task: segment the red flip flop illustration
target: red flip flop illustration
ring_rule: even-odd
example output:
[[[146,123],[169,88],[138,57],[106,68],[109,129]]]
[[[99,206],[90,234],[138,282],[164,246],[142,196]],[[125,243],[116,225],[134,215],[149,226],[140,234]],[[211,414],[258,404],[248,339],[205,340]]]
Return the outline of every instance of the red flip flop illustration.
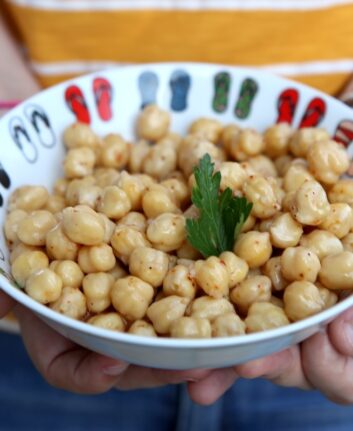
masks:
[[[89,124],[91,120],[89,111],[88,106],[84,97],[83,93],[79,87],[75,85],[71,85],[66,89],[65,94],[65,99],[67,104],[69,108],[73,113],[75,115],[78,122]]]
[[[284,123],[292,124],[299,98],[299,92],[295,89],[289,88],[286,89],[279,95],[277,104],[278,114],[277,118],[276,123],[281,123],[286,122]]]
[[[110,83],[107,79],[100,77],[96,77],[93,82],[93,91],[97,110],[100,117],[103,121],[107,121],[111,120],[112,116],[112,109],[111,105],[112,99],[112,87]]]
[[[353,121],[351,120],[344,120],[340,122],[336,128],[333,138],[336,142],[343,144],[346,148],[353,140]]]
[[[316,127],[322,120],[326,112],[326,104],[324,100],[320,98],[313,98],[309,103],[299,125],[299,128],[312,127]]]

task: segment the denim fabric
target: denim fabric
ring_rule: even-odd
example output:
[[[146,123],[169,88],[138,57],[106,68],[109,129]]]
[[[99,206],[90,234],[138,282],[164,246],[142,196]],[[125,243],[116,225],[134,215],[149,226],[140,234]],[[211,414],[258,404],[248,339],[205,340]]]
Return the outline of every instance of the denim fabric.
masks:
[[[98,396],[80,396],[52,388],[40,377],[28,358],[19,337],[0,333],[0,431],[259,431],[351,431],[353,427],[353,407],[338,406],[324,399],[319,393],[280,388],[263,380],[250,381],[240,380],[220,400],[210,407],[198,406],[191,402],[184,386],[171,386],[159,389],[124,392],[114,391]]]

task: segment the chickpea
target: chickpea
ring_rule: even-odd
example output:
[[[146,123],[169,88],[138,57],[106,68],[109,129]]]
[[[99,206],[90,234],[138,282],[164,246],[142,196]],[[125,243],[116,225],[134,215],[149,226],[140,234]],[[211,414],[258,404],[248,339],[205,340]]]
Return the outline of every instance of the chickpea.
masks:
[[[254,170],[258,175],[266,177],[277,177],[277,171],[275,166],[271,159],[263,155],[257,155],[257,156],[249,158],[247,162]]]
[[[232,191],[241,190],[247,178],[247,175],[243,167],[239,163],[235,162],[231,162],[227,161],[228,162],[221,162],[219,170],[221,174],[221,181],[220,188],[223,192],[228,186]]]
[[[249,267],[246,261],[240,258],[233,253],[228,251],[224,251],[219,257],[219,258],[224,264],[227,270],[229,278],[229,288],[233,288],[237,284],[245,279],[249,271]]]
[[[19,255],[14,261],[11,266],[11,272],[16,282],[20,287],[25,287],[26,281],[30,276],[32,274],[40,270],[46,269],[49,265],[49,261],[47,255],[41,251],[28,251]]]
[[[195,297],[197,288],[196,283],[194,279],[191,275],[188,267],[178,264],[170,269],[166,275],[163,281],[163,291],[167,297],[168,296],[175,295],[192,299]]]
[[[151,321],[157,333],[162,334],[169,334],[173,322],[184,316],[185,312],[190,300],[189,298],[172,295],[159,300],[150,305],[147,311],[147,316]]]
[[[199,118],[192,123],[189,129],[189,134],[199,134],[203,136],[203,137],[211,142],[216,143],[219,141],[219,138],[222,131],[222,124],[218,120],[210,118]]]
[[[129,171],[132,173],[138,173],[142,171],[142,167],[143,161],[148,154],[151,148],[147,141],[143,140],[139,140],[136,144],[132,145],[130,152],[130,156],[128,164]]]
[[[281,257],[281,262],[280,260],[283,276],[289,281],[297,281],[306,280],[314,283],[316,279],[321,267],[319,258],[311,249],[301,246],[296,247],[290,247],[285,250],[284,251]]]
[[[223,298],[218,299],[210,296],[204,295],[193,300],[188,308],[187,314],[192,317],[203,318],[210,320],[211,322],[217,317],[224,314],[229,313],[235,313],[234,307],[227,299]]]
[[[148,105],[143,111],[140,115],[137,122],[137,133],[140,138],[145,139],[149,141],[157,141],[167,134],[170,124],[170,116],[168,112],[161,110],[158,106],[154,105]]]
[[[353,225],[353,211],[351,207],[346,203],[335,203],[330,205],[330,211],[324,221],[320,224],[320,228],[328,231],[333,233],[336,237],[340,239],[347,235],[351,229]]]
[[[131,209],[131,203],[128,196],[124,190],[117,186],[107,186],[103,191],[97,206],[97,211],[104,213],[108,217],[112,219],[117,220],[121,218],[127,214]]]
[[[329,255],[338,253],[343,251],[343,246],[339,239],[332,233],[328,231],[316,229],[306,235],[302,236],[300,241],[300,245],[310,249],[318,256],[320,260]]]
[[[285,290],[283,298],[284,302],[284,310],[288,318],[292,321],[297,321],[313,315],[323,310],[325,306],[325,304],[321,296],[318,288],[312,283],[308,281],[297,281],[290,284]]]
[[[65,196],[67,205],[72,206],[77,205],[79,200],[79,196],[84,196],[88,194],[85,189],[82,194],[81,190],[86,188],[88,188],[95,185],[95,179],[91,176],[89,176],[84,178],[71,180],[66,189]]]
[[[283,300],[273,295],[272,294],[270,301],[270,303],[280,308],[284,309],[284,304]]]
[[[344,237],[342,238],[341,243],[343,247],[343,249],[338,250],[334,253],[330,253],[330,254],[334,254],[344,250],[348,251],[353,252],[353,233],[349,233]]]
[[[259,303],[255,303],[250,306],[248,314],[245,321],[247,332],[257,332],[277,328],[286,325],[290,323],[283,309],[270,303],[260,302]]]
[[[234,253],[242,259],[246,261],[250,268],[256,268],[261,266],[265,264],[270,257],[272,253],[272,248],[270,240],[270,236],[268,232],[249,231],[243,234],[239,235],[238,239],[234,247]]]
[[[202,257],[202,256],[198,250],[191,246],[191,245],[187,240],[182,243],[182,245],[177,249],[176,254],[177,252],[177,257],[180,259],[196,260]]]
[[[96,246],[85,246],[81,247],[78,253],[78,263],[83,272],[87,273],[98,272],[103,272],[111,270],[115,266],[116,260],[113,251],[112,247],[104,243]]]
[[[32,273],[27,279],[25,285],[25,289],[28,295],[34,299],[42,304],[47,304],[51,302],[55,301],[60,297],[62,290],[62,281],[60,277],[53,271],[47,268],[44,268]]]
[[[345,148],[334,141],[330,140],[329,141],[315,142],[310,148],[307,155],[308,165],[309,163],[309,169],[317,180],[326,184],[335,184],[341,175],[346,172],[349,166],[349,159]]]
[[[249,177],[243,185],[243,190],[246,197],[249,201],[253,203],[252,213],[255,217],[262,218],[267,218],[272,216],[278,212],[281,208],[276,195],[272,186],[267,179],[261,176],[254,175]]]
[[[15,210],[10,212],[6,217],[4,227],[5,238],[10,242],[13,243],[18,242],[19,240],[17,233],[18,231],[18,227],[21,221],[27,217],[27,212],[19,209],[20,210]]]
[[[263,274],[268,277],[271,281],[273,290],[276,291],[283,291],[289,283],[283,276],[282,272],[281,263],[281,258],[280,256],[274,257],[268,260],[265,265],[262,269]]]
[[[49,231],[57,224],[55,217],[48,211],[42,210],[38,210],[33,212],[29,214],[18,223],[17,233],[18,237],[23,243],[34,246],[41,246],[45,245],[46,241],[46,236]]]
[[[127,171],[122,171],[116,185],[125,192],[129,200],[131,205],[131,209],[135,211],[142,209],[142,198],[144,191],[145,193],[146,188],[141,179],[134,175],[130,175]]]
[[[206,294],[213,297],[218,299],[223,297],[227,297],[229,292],[229,275],[225,264],[222,260],[215,256],[211,256],[205,260],[200,260],[195,263],[195,278],[197,283]]]
[[[166,253],[149,247],[136,247],[131,254],[129,268],[131,274],[140,278],[155,287],[161,286],[168,270],[169,259]]]
[[[300,164],[294,164],[296,163],[290,165],[284,177],[283,182],[283,188],[287,193],[291,192],[296,191],[300,188],[303,183],[307,181],[313,181],[314,179],[313,175],[306,169],[306,167]]]
[[[242,129],[238,126],[234,124],[230,124],[226,126],[223,129],[219,138],[220,142],[228,153],[232,142],[241,130]]]
[[[324,303],[324,309],[327,309],[331,307],[337,303],[338,299],[338,295],[330,290],[320,285],[321,284],[316,283],[316,285],[319,291],[321,297]]]
[[[291,247],[296,246],[299,242],[303,232],[302,226],[292,217],[290,213],[283,213],[276,218],[271,225],[270,230],[271,242],[274,247],[281,248]]]
[[[343,251],[334,255],[327,256],[322,260],[321,269],[319,275],[319,279],[323,286],[327,288],[332,290],[343,289],[353,289],[353,253],[348,251]]]
[[[84,277],[84,275],[80,267],[76,262],[69,260],[60,260],[62,261],[55,260],[50,263],[49,268],[57,274],[60,278],[64,287],[67,286],[75,288],[80,288]]]
[[[118,257],[126,264],[129,262],[131,254],[137,247],[148,247],[150,244],[146,237],[144,233],[138,231],[132,227],[122,225],[118,225],[115,230],[111,238],[111,244],[117,257]]]
[[[101,219],[102,223],[104,227],[104,233],[103,242],[106,243],[110,243],[110,241],[116,227],[116,224],[111,220],[104,214],[102,213],[98,213],[98,214]]]
[[[311,127],[307,128],[302,128],[294,132],[289,144],[290,151],[297,157],[306,157],[309,149],[314,143],[319,142],[326,142],[329,138],[328,132],[324,129]]]
[[[64,315],[72,318],[78,320],[82,319],[86,315],[87,311],[86,300],[85,296],[79,289],[67,286],[62,288],[62,292],[59,298],[55,301],[50,304],[50,308]]]
[[[118,225],[119,226],[125,226],[130,227],[142,233],[145,233],[147,229],[147,220],[145,216],[141,213],[132,211],[119,220]]]
[[[256,275],[247,278],[239,284],[231,291],[230,295],[230,299],[236,306],[242,314],[246,314],[249,308],[253,303],[258,302],[269,302],[271,295],[271,281],[268,277],[261,275]]]
[[[316,226],[322,223],[329,213],[330,209],[330,206],[328,202],[326,193],[321,184],[315,181],[305,181],[296,192],[290,209],[293,216],[300,223],[307,225]]]
[[[347,203],[351,206],[353,206],[353,179],[341,179],[336,182],[328,192],[329,199],[331,203]]]
[[[40,247],[30,246],[20,242],[16,244],[11,251],[10,256],[10,264],[12,265],[13,262],[22,254],[28,251],[42,251],[44,250]]]
[[[49,195],[49,194],[45,187],[39,186],[23,186],[16,189],[11,195],[9,201],[8,208],[9,212],[13,211],[17,209],[29,212],[29,211],[33,211],[38,210],[42,208],[46,205]]]
[[[291,212],[295,207],[296,192],[294,191],[292,192],[290,192],[285,195],[282,201],[282,211],[287,212]]]
[[[265,144],[263,137],[261,134],[254,130],[249,128],[245,128],[235,135],[231,141],[228,150],[232,158],[237,161],[242,161],[246,160],[250,157],[255,156],[259,154],[264,150]]]
[[[193,273],[192,277],[194,277],[194,271],[195,261],[190,259],[186,259],[180,258],[182,259],[177,259],[176,265],[182,265],[187,267],[188,268],[193,270]]]
[[[125,328],[125,323],[123,319],[118,313],[114,312],[107,312],[109,313],[104,313],[91,317],[88,321],[88,323],[94,326],[106,329],[115,331],[124,332]]]
[[[286,154],[281,156],[280,156],[275,159],[274,162],[276,168],[278,173],[281,177],[285,176],[285,175],[287,171],[291,165],[291,162],[294,160],[292,156],[288,154]]]
[[[119,170],[123,168],[127,165],[129,158],[130,146],[121,136],[117,134],[112,133],[105,136],[103,140],[103,144],[100,155],[100,163],[103,167],[114,168]]]
[[[256,218],[251,214],[250,214],[243,225],[241,231],[239,232],[244,233],[251,231],[254,227],[256,223]]]
[[[81,147],[89,147],[94,149],[100,146],[100,139],[93,131],[90,126],[84,123],[77,122],[71,125],[65,129],[63,136],[64,145],[69,149]]]
[[[174,320],[170,327],[170,333],[171,337],[176,338],[187,338],[191,339],[204,338],[211,338],[211,325],[209,320],[205,319],[183,316],[176,320]]]
[[[137,321],[133,322],[128,331],[131,335],[132,334],[140,336],[157,337],[157,335],[152,325],[149,323],[143,320],[135,320]]]
[[[128,274],[124,267],[117,261],[115,266],[109,271],[107,272],[113,276],[114,280],[119,280],[117,279],[122,278],[128,275]]]
[[[168,190],[170,194],[182,209],[186,205],[190,203],[190,194],[188,186],[184,179],[173,178],[169,178],[159,183]]]
[[[94,171],[93,176],[95,180],[95,185],[96,185],[101,188],[104,188],[108,186],[115,185],[118,181],[120,177],[120,172],[113,168],[108,168],[98,167],[94,169]]]
[[[81,178],[87,175],[91,175],[96,162],[96,156],[94,150],[88,147],[83,147],[79,148],[74,148],[69,150],[64,161],[63,169],[66,177],[69,178]]]
[[[264,134],[265,146],[264,150],[267,155],[272,158],[279,157],[285,155],[288,151],[289,141],[293,133],[293,131],[289,124],[285,123],[280,123],[270,127],[266,130]]]
[[[167,144],[159,144],[151,147],[148,153],[145,157],[142,164],[142,171],[147,174],[159,180],[167,177],[167,175],[174,171],[177,167],[177,154],[175,149]]]
[[[155,218],[164,213],[177,213],[180,211],[172,197],[169,192],[165,187],[158,185],[154,185],[147,190],[144,194],[142,200],[142,207],[144,212],[148,218]]]
[[[76,206],[77,207],[68,207],[63,210],[63,218],[62,227],[65,234],[73,242],[84,245],[98,245],[103,242],[105,235],[105,226],[101,217],[93,211],[88,211],[85,208]]]
[[[185,220],[183,216],[171,213],[165,213],[152,220],[148,227],[146,232],[148,240],[152,243],[153,247],[160,250],[168,252],[178,249],[184,241],[186,236],[185,225]]]
[[[46,251],[50,259],[65,260],[70,260],[74,261],[77,257],[79,246],[74,242],[69,239],[64,232],[62,225],[62,223],[59,223],[47,233],[46,238]]]
[[[56,180],[53,187],[53,193],[56,195],[60,196],[65,197],[66,191],[68,186],[70,182],[68,179],[64,178],[60,178]]]
[[[238,315],[234,313],[225,313],[227,314],[217,316],[213,321],[211,325],[212,329],[212,337],[224,337],[237,335],[241,335],[245,334],[245,324]]]
[[[48,198],[46,205],[45,204],[44,209],[52,213],[53,214],[57,213],[61,211],[65,208],[66,205],[64,196],[58,195],[50,195]]]
[[[83,205],[88,206],[93,209],[95,209],[96,208],[102,193],[102,188],[95,185],[83,185],[83,186],[79,188],[77,195],[77,199],[74,205]]]
[[[172,147],[177,152],[179,148],[183,138],[180,134],[172,132],[167,132],[163,137],[156,142],[156,145],[166,145]]]

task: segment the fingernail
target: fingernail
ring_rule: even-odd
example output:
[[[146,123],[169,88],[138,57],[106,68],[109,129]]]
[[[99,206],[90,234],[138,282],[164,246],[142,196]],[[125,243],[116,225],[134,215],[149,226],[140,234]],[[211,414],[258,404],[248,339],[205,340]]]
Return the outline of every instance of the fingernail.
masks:
[[[122,362],[115,365],[114,365],[103,368],[103,373],[109,376],[117,376],[121,374],[127,369],[128,365],[129,364],[125,363]]]

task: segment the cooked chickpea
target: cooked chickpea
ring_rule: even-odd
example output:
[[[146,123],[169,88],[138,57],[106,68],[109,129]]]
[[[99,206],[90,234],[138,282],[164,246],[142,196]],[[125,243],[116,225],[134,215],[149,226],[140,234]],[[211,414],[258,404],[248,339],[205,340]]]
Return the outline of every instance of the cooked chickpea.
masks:
[[[205,260],[200,260],[195,263],[195,278],[197,283],[206,294],[212,297],[217,298],[227,297],[229,292],[229,275],[225,263],[219,258],[215,256],[211,256]]]
[[[278,157],[284,155],[288,152],[289,141],[293,133],[292,127],[286,123],[280,123],[270,127],[265,131],[264,135],[265,147],[264,151],[269,157],[273,158]]]
[[[183,243],[186,237],[185,224],[185,218],[181,215],[170,213],[165,213],[152,220],[148,227],[146,232],[148,240],[150,241],[154,248],[167,252],[169,252],[178,249]]]
[[[340,239],[347,235],[351,229],[353,225],[353,211],[351,207],[346,203],[335,203],[330,205],[330,210],[324,221],[320,224],[320,228],[328,231],[334,234],[338,238]]]
[[[235,313],[234,307],[227,299],[223,298],[216,298],[204,295],[193,300],[187,310],[187,315],[198,318],[204,318],[212,321],[219,316],[228,313]]]
[[[84,275],[80,267],[76,262],[69,260],[55,260],[50,263],[49,268],[57,274],[61,279],[64,287],[67,286],[75,288],[80,288]]]
[[[277,171],[275,166],[273,162],[269,157],[262,155],[257,155],[257,156],[249,158],[247,162],[254,170],[257,174],[266,177],[277,177]]]
[[[170,333],[171,337],[176,338],[187,338],[191,339],[198,338],[211,338],[211,325],[208,319],[204,319],[184,316],[174,321],[173,321],[170,327]]]
[[[193,133],[202,135],[208,140],[214,143],[218,143],[220,135],[222,131],[222,124],[218,120],[210,118],[199,118],[192,123],[189,129],[189,133],[193,134]]]
[[[80,320],[86,315],[87,311],[86,300],[85,296],[79,289],[67,286],[68,287],[63,287],[62,292],[59,298],[55,301],[50,304],[50,308],[58,312],[74,319]]]
[[[224,126],[219,138],[220,142],[223,146],[228,153],[229,149],[233,140],[240,131],[242,129],[237,125],[233,124],[229,124],[229,125]]]
[[[145,193],[146,188],[142,181],[139,177],[135,175],[130,175],[127,171],[122,171],[120,175],[119,179],[116,183],[117,186],[126,193],[131,205],[131,209],[135,211],[142,209],[142,198],[144,191]]]
[[[349,166],[349,159],[345,147],[332,140],[315,142],[310,148],[307,155],[309,169],[313,174],[316,179],[325,184],[335,184],[341,175],[346,172]]]
[[[305,181],[297,191],[294,196],[290,210],[294,218],[299,222],[306,225],[316,226],[323,222],[329,213],[330,207],[325,190],[324,189],[319,182],[313,181]]]
[[[307,154],[309,149],[314,143],[319,142],[326,142],[329,138],[329,134],[325,129],[317,128],[311,127],[313,128],[307,127],[309,128],[302,128],[294,132],[293,136],[290,140],[289,145],[290,151],[297,157],[305,157]]]
[[[243,185],[247,178],[246,173],[244,169],[239,163],[235,162],[231,162],[227,161],[220,164],[219,172],[221,173],[221,181],[220,188],[223,192],[228,186],[232,191],[241,190]]]
[[[128,164],[129,171],[132,173],[138,173],[142,171],[142,166],[144,158],[146,157],[149,152],[151,147],[150,146],[147,141],[143,140],[139,140],[136,144],[132,145],[130,152],[130,156]]]
[[[189,268],[183,265],[178,264],[170,269],[166,275],[163,281],[163,291],[167,297],[168,296],[175,295],[192,299],[195,297],[197,289],[196,282],[194,278],[190,274]]]
[[[285,290],[283,298],[284,302],[284,310],[288,318],[292,321],[297,321],[313,315],[323,310],[325,306],[324,301],[321,296],[318,288],[312,283],[308,281],[297,281],[290,284]]]
[[[177,153],[174,148],[167,144],[159,144],[150,148],[149,152],[145,157],[142,164],[142,171],[147,174],[159,180],[166,178],[167,176],[177,168]]]
[[[14,243],[19,241],[18,234],[17,236],[18,228],[18,227],[21,221],[27,217],[27,212],[23,210],[19,209],[17,210],[11,211],[6,217],[4,225],[4,231],[6,239],[11,243]]]
[[[77,122],[73,124],[66,128],[63,135],[63,139],[65,146],[69,149],[80,147],[86,147],[95,148],[100,145],[100,140],[98,136],[94,133],[90,126],[84,123]]]
[[[50,195],[48,198],[46,205],[45,204],[44,209],[54,214],[59,212],[63,210],[65,208],[66,204],[64,196],[58,195]]]
[[[241,231],[241,233],[245,233],[250,231],[253,230],[254,227],[256,223],[256,218],[251,214],[250,214],[243,225]]]
[[[110,243],[110,241],[116,227],[116,224],[111,220],[104,214],[102,213],[98,213],[98,214],[101,219],[102,223],[104,227],[104,233],[103,242],[106,243]]]
[[[48,268],[49,264],[49,260],[46,254],[41,251],[28,251],[19,255],[14,261],[11,266],[11,271],[14,278],[16,282],[20,287],[25,287],[26,281],[30,276],[32,274],[40,270]]]
[[[176,253],[177,253],[177,257],[180,259],[196,260],[202,257],[200,252],[196,249],[186,240],[182,244],[177,250]]]
[[[169,178],[159,183],[168,190],[170,194],[180,206],[180,207],[184,208],[188,204],[190,203],[190,193],[189,188],[187,184],[184,179],[176,178]]]
[[[73,205],[83,205],[88,206],[93,209],[96,209],[98,203],[101,195],[102,193],[102,188],[95,185],[90,185],[86,184],[81,187],[80,187],[77,193],[77,198]]]
[[[301,186],[305,182],[314,180],[313,176],[306,167],[302,165],[297,163],[292,163],[289,167],[283,179],[283,186],[284,190],[288,193],[290,192],[297,191]]]
[[[137,321],[133,322],[128,331],[128,333],[140,336],[157,337],[157,335],[152,325],[149,323],[143,320],[135,320]]]
[[[96,156],[94,150],[88,147],[83,147],[79,148],[74,148],[69,150],[64,161],[63,169],[66,177],[69,178],[81,178],[87,175],[91,175],[96,162]]]
[[[147,229],[147,220],[144,214],[138,212],[132,211],[118,221],[118,226],[125,226],[130,227],[142,233],[145,233]]]
[[[147,316],[151,321],[157,333],[162,334],[166,334],[170,333],[171,326],[173,322],[184,316],[185,312],[190,300],[189,298],[172,295],[161,299],[157,301],[150,305],[147,311]]]
[[[350,233],[341,239],[341,243],[343,247],[344,248],[337,251],[335,252],[337,253],[344,250],[348,251],[353,252],[353,233]],[[334,254],[336,253],[332,253],[330,254]]]
[[[137,230],[130,226],[118,225],[115,230],[111,238],[111,244],[117,257],[123,261],[126,265],[128,263],[132,252],[138,247],[148,247],[150,244],[145,235],[145,234]]]
[[[293,162],[293,157],[291,156],[292,155],[286,154],[276,158],[274,161],[275,166],[277,170],[278,176],[279,174],[282,178],[284,176],[291,165],[292,160]]]
[[[8,209],[10,212],[17,209],[27,211],[27,212],[32,211],[38,210],[42,208],[46,205],[49,195],[49,194],[45,187],[39,186],[23,186],[16,189],[11,195],[9,200]]]
[[[233,288],[237,284],[245,279],[249,271],[249,267],[246,261],[240,258],[233,253],[228,251],[226,251],[220,254],[219,258],[224,264],[227,270],[229,278],[229,288]]]
[[[37,210],[29,214],[18,223],[17,234],[18,237],[23,243],[34,246],[41,246],[45,245],[47,233],[58,223],[53,215],[53,214],[48,211],[42,210]]]
[[[242,259],[246,261],[250,268],[256,268],[261,266],[265,264],[270,257],[272,253],[272,248],[270,240],[270,236],[268,232],[249,231],[240,235],[234,247],[234,253]]]
[[[324,287],[317,283],[315,284],[318,288],[321,297],[324,303],[324,309],[330,308],[331,307],[337,303],[338,299],[338,295],[330,290]]]
[[[212,329],[212,337],[224,337],[237,335],[241,335],[245,334],[245,324],[238,315],[234,313],[225,313],[227,314],[217,316],[213,321],[211,325]]]
[[[316,229],[306,235],[303,235],[300,241],[300,245],[310,249],[318,256],[320,260],[329,255],[338,253],[344,250],[341,241],[332,233],[328,231]]]
[[[64,197],[65,197],[66,191],[68,186],[70,182],[68,179],[64,178],[60,178],[56,180],[53,187],[53,191],[54,195],[58,195]]]
[[[283,309],[277,306],[270,303],[259,302],[251,305],[247,316],[245,322],[247,332],[257,332],[277,328],[286,325],[290,323]]]
[[[334,255],[327,256],[322,260],[321,269],[319,275],[319,279],[323,286],[327,288],[333,290],[342,289],[353,289],[353,253],[348,251],[343,251]]]
[[[249,201],[253,203],[252,213],[255,217],[262,218],[268,218],[272,216],[278,212],[282,208],[279,202],[272,186],[270,182],[266,178],[257,175],[253,175],[247,179],[243,185],[243,190],[246,197]]]
[[[94,169],[93,178],[95,179],[95,183],[94,184],[101,188],[104,188],[111,185],[115,185],[119,179],[120,177],[120,172],[113,168],[109,168],[97,167]]]
[[[251,276],[244,280],[240,283],[231,291],[230,295],[230,299],[236,306],[242,314],[246,314],[251,304],[258,302],[269,302],[271,295],[271,281],[268,277],[261,275],[254,275],[256,276]]]
[[[107,312],[109,313],[104,313],[91,317],[88,321],[88,323],[94,326],[106,329],[115,331],[124,332],[125,328],[125,323],[123,319],[118,313],[114,312]]]
[[[166,213],[177,213],[180,211],[175,202],[169,191],[165,187],[158,185],[154,185],[147,190],[144,194],[142,200],[142,207],[144,212],[148,218],[155,218],[161,214]]]
[[[161,139],[159,139],[156,143],[156,145],[166,145],[171,147],[178,151],[179,148],[183,138],[180,134],[168,131]]]
[[[270,303],[274,305],[283,309],[284,307],[284,303],[282,299],[277,297],[273,295],[272,295],[270,299]]]
[[[239,133],[234,136],[230,143],[228,150],[232,158],[237,161],[244,161],[250,157],[255,156],[259,154],[264,150],[265,146],[265,142],[263,136],[255,130],[248,128],[244,128]]]
[[[127,214],[131,209],[131,203],[128,196],[124,190],[117,186],[107,186],[103,191],[99,201],[98,200],[97,209],[98,211],[104,213],[108,217],[115,220],[118,220]]]
[[[131,254],[130,257],[129,269],[131,274],[140,278],[155,287],[161,286],[168,270],[169,260],[167,254],[161,251],[148,247],[136,247]]]
[[[109,271],[107,272],[110,274],[114,277],[114,280],[119,280],[117,279],[122,278],[128,275],[127,271],[126,270],[123,266],[122,264],[121,264],[117,261],[114,267]]]
[[[328,193],[329,199],[331,203],[338,203],[340,202],[350,204],[348,205],[353,206],[353,179],[341,179],[334,184]]]
[[[47,268],[44,268],[32,273],[27,279],[25,285],[25,289],[28,295],[34,299],[42,304],[47,304],[51,302],[56,301],[60,296],[62,292],[62,281],[60,277],[53,271]]]
[[[10,264],[12,265],[13,262],[22,254],[28,251],[43,251],[42,247],[30,246],[20,242],[18,242],[12,249],[10,255]]]
[[[170,116],[168,112],[161,110],[158,106],[154,105],[150,105],[145,107],[143,111],[140,115],[137,122],[137,133],[140,138],[145,139],[149,141],[157,141],[167,134],[170,124]]]
[[[297,247],[290,247],[285,250],[281,256],[281,262],[280,260],[283,276],[289,281],[297,281],[306,280],[314,283],[321,268],[319,257],[310,249],[302,246]]]
[[[76,206],[77,207],[68,207],[64,209],[62,213],[63,215],[62,227],[65,234],[73,242],[84,245],[97,245],[103,242],[105,235],[105,225],[99,214],[92,211],[86,210],[90,207],[85,208]]]
[[[78,263],[83,272],[87,273],[98,272],[103,272],[111,270],[115,266],[116,260],[113,251],[112,247],[104,243],[96,246],[85,246],[81,247],[78,253]]]
[[[283,276],[281,266],[281,256],[276,256],[278,257],[273,257],[267,261],[265,265],[262,269],[263,274],[269,278],[270,278],[272,285],[272,289],[275,291],[283,291],[289,283]]]
[[[59,223],[47,233],[46,238],[46,251],[48,255],[51,259],[62,260],[76,260],[78,252],[79,246],[74,242],[69,239],[64,232],[62,225],[62,223]]]
[[[74,206],[78,204],[79,199],[79,195],[86,195],[88,194],[85,189],[86,187],[90,187],[95,185],[95,180],[92,176],[88,176],[88,177],[77,179],[72,180],[67,186],[65,194],[66,204],[70,206]],[[81,190],[84,189],[83,193],[82,194]]]
[[[130,146],[121,136],[117,134],[111,133],[104,137],[103,141],[103,145],[100,154],[100,163],[103,167],[114,168],[119,170],[125,167],[128,162],[129,158]]]
[[[281,248],[292,247],[298,244],[303,233],[303,229],[300,223],[299,223],[292,217],[290,213],[284,213],[275,218],[269,229],[271,240],[271,242],[274,247]]]

